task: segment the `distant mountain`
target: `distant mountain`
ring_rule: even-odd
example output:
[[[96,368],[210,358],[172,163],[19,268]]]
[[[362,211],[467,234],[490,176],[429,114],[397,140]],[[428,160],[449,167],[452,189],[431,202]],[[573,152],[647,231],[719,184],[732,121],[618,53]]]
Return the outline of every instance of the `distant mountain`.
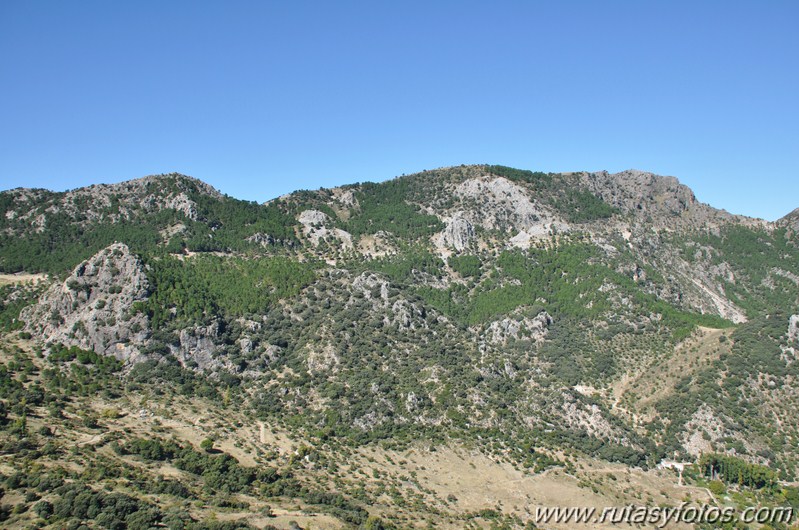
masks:
[[[295,221],[283,214],[247,201],[241,201],[224,196],[212,187],[196,179],[176,174],[147,177],[111,185],[96,185],[60,193],[43,190],[20,188],[0,193],[0,246],[4,251],[0,259],[0,270],[13,272],[20,271],[64,272],[103,248],[117,241],[123,242],[139,252],[178,252],[187,246],[200,251],[247,246],[240,233],[233,233],[245,226],[269,231],[279,237],[294,238],[291,226]]]
[[[799,454],[797,332],[799,305],[799,210],[774,223],[731,214],[702,203],[675,178],[634,170],[617,173],[540,173],[501,166],[479,165],[436,169],[387,181],[292,193],[262,205],[230,198],[196,179],[174,174],[60,192],[18,189],[0,193],[0,268],[7,273],[48,273],[50,278],[36,287],[4,286],[1,322],[38,340],[46,355],[70,346],[120,360],[132,375],[148,369],[147,385],[202,387],[195,377],[240,395],[242,408],[318,440],[365,444],[450,439],[466,441],[534,469],[549,466],[565,451],[646,468],[666,455],[692,459],[715,451],[773,467],[786,480],[796,476]]]

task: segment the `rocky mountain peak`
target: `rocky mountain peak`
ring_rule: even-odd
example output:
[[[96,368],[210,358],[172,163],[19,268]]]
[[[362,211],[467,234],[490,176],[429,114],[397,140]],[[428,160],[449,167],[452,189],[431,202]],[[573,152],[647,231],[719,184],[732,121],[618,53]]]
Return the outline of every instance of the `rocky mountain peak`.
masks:
[[[778,224],[784,225],[790,228],[796,232],[799,232],[799,207],[777,221]]]
[[[605,171],[581,174],[581,181],[586,188],[609,204],[626,212],[668,215],[680,215],[698,202],[691,189],[680,183],[677,178],[670,176],[661,176],[648,172],[632,169],[612,174]]]
[[[224,195],[209,184],[199,179],[178,173],[151,175],[110,184],[94,184],[61,192],[56,192],[39,188],[27,188],[21,187],[8,190],[1,193],[11,194],[17,201],[29,202],[36,201],[55,195],[76,196],[113,194],[125,196],[135,196],[160,192],[167,193],[174,191],[188,193],[199,193],[211,196],[215,198],[220,198]]]
[[[171,209],[181,213],[191,220],[198,220],[197,201],[198,196],[206,196],[219,200],[225,197],[218,190],[198,179],[175,173],[144,177],[113,184],[97,184],[62,192],[52,192],[47,190],[18,188],[1,193],[11,201],[3,201],[7,208],[0,211],[4,217],[3,222],[9,225],[8,230],[19,234],[31,229],[35,232],[42,233],[55,216],[61,219],[65,216],[76,222],[119,222],[133,219],[142,212],[155,212],[165,209]]]
[[[28,331],[42,338],[43,342],[59,342],[69,346],[73,345],[122,359],[129,360],[139,354],[139,347],[148,336],[147,317],[142,313],[133,311],[134,302],[146,300],[148,294],[149,284],[142,264],[123,243],[114,243],[78,265],[63,283],[54,283],[41,297],[38,304],[26,308],[21,315]]]
[[[80,189],[93,190],[107,190],[113,193],[119,193],[126,194],[147,192],[152,193],[159,190],[166,192],[198,193],[216,198],[220,198],[224,195],[209,184],[199,179],[178,173],[151,175],[114,184],[102,184]]]

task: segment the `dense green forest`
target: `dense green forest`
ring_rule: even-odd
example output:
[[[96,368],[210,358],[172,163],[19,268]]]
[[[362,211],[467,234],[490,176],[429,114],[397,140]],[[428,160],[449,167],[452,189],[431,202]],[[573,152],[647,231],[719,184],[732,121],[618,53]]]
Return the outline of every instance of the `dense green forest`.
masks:
[[[697,237],[696,242],[701,245],[706,245],[714,249],[712,260],[715,265],[725,261],[739,274],[745,276],[745,281],[731,281],[722,278],[727,296],[735,303],[746,310],[748,315],[754,317],[768,313],[776,309],[792,307],[796,302],[796,282],[784,274],[775,274],[775,271],[785,271],[794,275],[799,275],[799,245],[789,237],[787,230],[783,228],[772,231],[732,225],[721,230],[719,235],[704,233]],[[685,253],[690,257],[689,251]]]
[[[411,182],[404,179],[397,179],[379,183],[365,183],[360,186],[356,196],[359,206],[352,214],[348,221],[341,224],[342,228],[356,236],[364,234],[371,234],[381,231],[389,232],[401,238],[412,240],[425,236],[429,236],[443,228],[442,224],[436,216],[421,213],[418,207],[408,203],[406,199],[410,194]]]
[[[700,458],[698,465],[708,477],[718,476],[726,482],[758,489],[777,486],[777,476],[773,470],[765,466],[749,463],[742,459],[727,455],[719,454],[706,454]]]
[[[172,257],[150,260],[148,274],[152,288],[152,293],[146,302],[140,303],[135,307],[147,312],[155,329],[168,325],[175,327],[220,317],[230,319],[249,314],[264,314],[277,300],[296,295],[315,278],[315,265],[280,257],[251,260],[209,255],[184,260]]]
[[[485,322],[509,313],[521,306],[546,307],[550,313],[575,318],[596,318],[615,310],[614,302],[602,292],[603,285],[615,295],[635,301],[641,310],[660,313],[664,317],[663,324],[670,328],[677,339],[682,338],[697,325],[723,327],[730,324],[716,316],[695,314],[678,310],[652,296],[640,292],[633,280],[602,264],[596,247],[577,242],[560,245],[556,248],[532,249],[525,251],[505,251],[500,254],[492,269],[471,293],[467,286],[456,284],[445,290],[421,286],[416,291],[434,307],[446,314],[472,324]],[[429,266],[435,262],[421,256],[410,262],[412,255],[401,260],[395,260],[391,268],[384,265],[381,270],[400,271],[414,268],[435,274],[439,268]],[[474,277],[480,274],[479,259],[471,255],[449,260],[468,272],[467,276]],[[401,281],[404,275],[395,273],[394,278]]]

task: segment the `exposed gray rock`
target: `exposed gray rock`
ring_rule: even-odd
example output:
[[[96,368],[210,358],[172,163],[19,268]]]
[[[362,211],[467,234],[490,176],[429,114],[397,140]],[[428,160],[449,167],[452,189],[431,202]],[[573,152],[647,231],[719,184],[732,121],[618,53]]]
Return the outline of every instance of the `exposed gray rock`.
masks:
[[[379,307],[387,307],[389,303],[388,281],[379,275],[371,272],[364,272],[353,280],[352,285],[353,291],[360,292],[365,299],[371,300],[375,309]]]
[[[320,211],[316,210],[304,210],[299,214],[298,219],[301,224],[308,226],[318,225],[320,226],[325,224],[328,220],[328,216],[324,213]]]
[[[514,232],[527,229],[539,224],[548,217],[548,213],[543,206],[535,204],[525,189],[503,177],[488,177],[470,179],[459,184],[454,191],[455,196],[470,202],[477,208],[471,208],[461,213],[461,217],[466,218],[473,224],[479,225],[491,230],[510,231]]]
[[[219,321],[214,321],[208,325],[181,329],[179,336],[179,344],[175,346],[170,345],[171,352],[183,366],[196,364],[197,369],[201,371],[211,371],[224,367],[224,362],[215,356],[219,350],[219,343],[220,325]]]
[[[661,176],[651,173],[632,169],[613,174],[604,171],[579,174],[581,186],[599,197],[605,202],[627,213],[631,213],[638,219],[644,220],[655,225],[672,229],[677,226],[692,227],[712,227],[731,222],[736,222],[751,226],[765,227],[769,224],[762,220],[733,215],[723,210],[719,210],[698,201],[690,188],[680,183],[677,178],[670,176]]]
[[[645,282],[647,278],[646,271],[636,264],[635,269],[633,273],[633,279],[636,283],[639,282]]]
[[[173,209],[184,214],[188,218],[192,220],[197,220],[197,214],[196,205],[186,194],[182,192],[176,195],[169,196],[164,203],[164,207],[167,208]]]
[[[795,232],[799,232],[799,207],[779,220],[777,223],[787,227]]]
[[[785,278],[791,281],[796,285],[799,286],[799,276],[783,269],[779,268],[773,268],[771,271],[772,274]]]
[[[409,392],[406,397],[405,401],[405,405],[406,411],[410,413],[414,412],[418,409],[421,402],[421,399],[418,398],[414,392]]]
[[[637,170],[628,170],[615,174],[611,174],[606,171],[582,174],[581,179],[584,185],[593,193],[602,198],[605,202],[626,212],[636,212],[654,214],[661,214],[670,216],[679,215],[697,202],[693,193],[688,187],[681,184],[677,178],[668,176],[660,176]]]
[[[352,190],[339,188],[334,188],[332,191],[336,200],[342,205],[346,207],[358,207],[358,202],[354,195]]]
[[[386,325],[394,324],[400,329],[417,329],[421,327],[427,327],[425,320],[425,313],[424,309],[415,304],[403,299],[399,299],[393,303],[391,309],[393,317],[386,316],[384,320]]]
[[[538,342],[543,340],[547,334],[549,326],[554,322],[552,318],[545,310],[532,318],[527,317],[519,318],[505,318],[501,320],[495,321],[488,325],[483,335],[485,341],[491,344],[505,344],[511,339],[517,340],[522,339],[526,339]]]
[[[789,320],[788,337],[789,341],[799,341],[799,315],[792,315]]]
[[[268,234],[261,233],[259,232],[247,238],[246,237],[246,241],[253,243],[258,244],[265,247],[274,245],[276,241],[275,238]]]
[[[455,216],[448,221],[446,227],[442,233],[442,243],[446,246],[453,248],[457,251],[462,251],[468,247],[471,242],[475,237],[475,229],[471,222],[462,217],[462,212],[458,212]]]
[[[308,237],[314,246],[318,246],[321,240],[330,239],[339,241],[344,249],[349,249],[353,247],[352,236],[350,233],[338,228],[329,228],[325,226],[331,219],[323,212],[316,210],[304,210],[298,215],[298,220],[303,226],[303,234]]]
[[[538,200],[529,189],[506,178],[488,175],[465,180],[456,186],[453,191],[454,196],[461,199],[461,210],[456,214],[456,218],[464,219],[474,226],[479,226],[488,230],[514,234],[507,242],[508,246],[527,249],[537,241],[549,238],[554,232],[565,233],[571,230],[569,224],[544,203]]]
[[[99,252],[93,257],[77,266],[64,282],[52,285],[41,297],[39,303],[24,310],[21,317],[26,323],[26,330],[44,342],[58,342],[92,350],[99,354],[112,355],[121,360],[135,361],[140,354],[140,350],[149,334],[149,323],[146,315],[133,309],[134,302],[147,300],[149,284],[141,262],[131,254],[127,246],[121,243],[115,243]]]
[[[636,277],[635,266],[649,268],[660,273],[664,277],[656,282],[647,276],[644,280],[638,275],[638,282],[642,289],[675,306],[706,314],[715,314],[737,323],[746,321],[746,313],[726,296],[725,282],[734,283],[738,280],[730,265],[724,261],[719,261],[718,251],[709,246],[700,245],[690,240],[686,242],[685,257],[673,244],[670,226],[654,227],[653,223],[643,222],[623,223],[617,227],[616,238],[620,235],[636,256],[636,262],[630,262],[629,266],[620,268],[619,272]],[[605,238],[594,236],[593,240],[597,243]],[[673,218],[673,223],[679,223],[681,218]]]
[[[253,350],[253,343],[251,339],[247,337],[242,337],[236,342],[239,348],[243,354],[250,354]]]
[[[569,225],[564,222],[552,222],[545,221],[536,224],[518,232],[517,234],[508,240],[509,247],[528,248],[536,241],[548,238],[555,233],[567,233],[570,229]]]

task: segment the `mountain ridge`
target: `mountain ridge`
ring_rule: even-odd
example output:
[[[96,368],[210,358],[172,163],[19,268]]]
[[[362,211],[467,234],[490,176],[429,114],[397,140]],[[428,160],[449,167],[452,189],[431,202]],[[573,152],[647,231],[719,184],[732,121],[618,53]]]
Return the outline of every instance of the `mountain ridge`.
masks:
[[[232,403],[247,417],[290,431],[315,448],[332,447],[331,459],[349,446],[404,448],[416,443],[458,443],[505,460],[532,476],[551,468],[572,469],[572,459],[600,459],[647,471],[665,456],[695,461],[710,453],[776,469],[773,480],[789,481],[799,474],[798,417],[799,234],[788,225],[732,215],[703,204],[679,180],[638,171],[559,174],[481,165],[432,170],[387,181],[299,191],[262,204],[233,199],[193,179],[171,174],[62,194],[0,192],[0,270],[49,273],[37,283],[23,283],[8,273],[0,290],[0,337],[28,342],[55,381],[101,373],[109,397],[124,388],[147,394],[217,400],[222,408]]]

